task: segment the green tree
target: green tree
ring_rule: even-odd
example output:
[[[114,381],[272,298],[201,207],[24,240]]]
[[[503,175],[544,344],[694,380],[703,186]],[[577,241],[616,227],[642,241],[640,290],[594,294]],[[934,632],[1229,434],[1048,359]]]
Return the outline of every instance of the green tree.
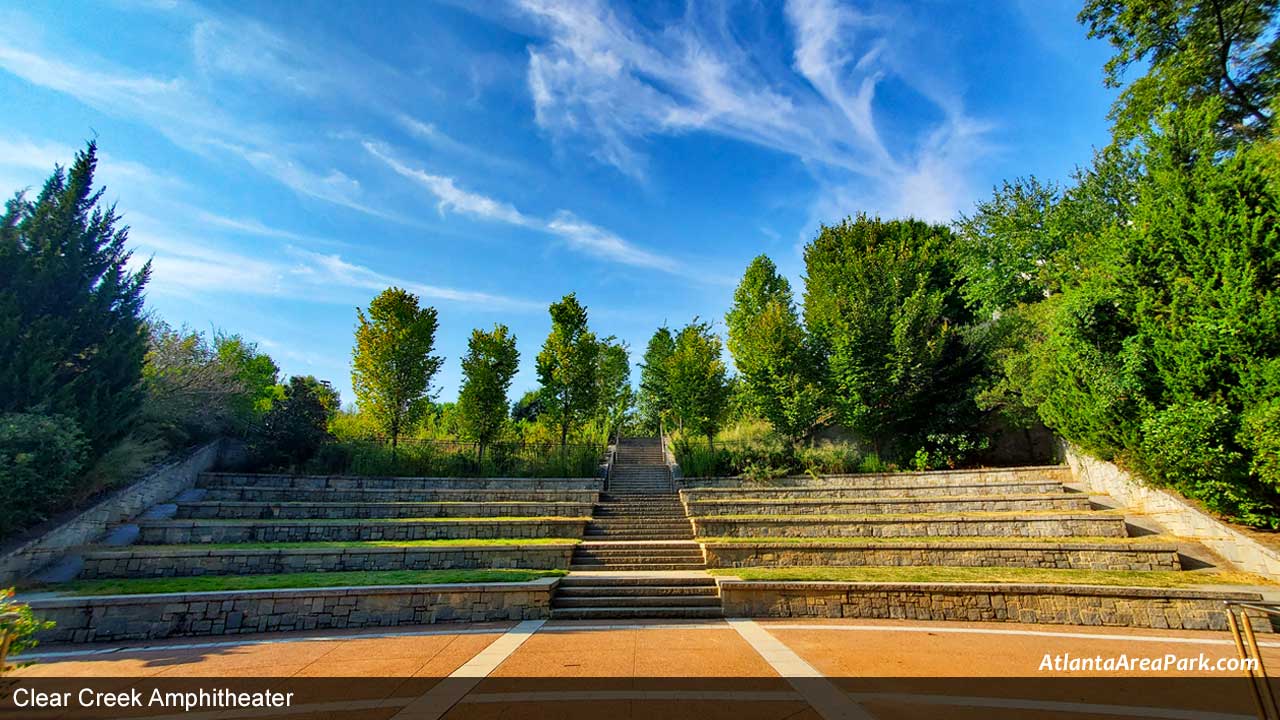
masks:
[[[55,513],[66,509],[84,486],[83,473],[89,447],[84,435],[70,418],[30,413],[0,414],[0,508],[0,539],[20,529],[41,521]]]
[[[598,412],[601,426],[606,438],[619,428],[634,402],[634,398],[630,383],[630,370],[628,346],[625,342],[619,342],[612,336],[600,341],[598,382],[599,408]]]
[[[293,376],[283,390],[281,396],[264,416],[257,443],[266,461],[273,464],[282,462],[296,468],[312,457],[324,442],[331,437],[327,429],[330,414],[321,395],[317,391],[317,386],[326,387],[327,383],[321,385],[311,376],[305,377]]]
[[[727,378],[727,370],[722,358],[722,343],[708,323],[695,320],[677,334],[673,351],[667,359],[665,375],[673,416],[682,430],[706,437],[711,444],[725,419],[730,397],[730,388]]]
[[[507,393],[518,369],[519,355],[516,346],[516,339],[505,325],[497,324],[491,332],[474,329],[468,344],[468,353],[462,360],[463,382],[457,403],[465,435],[478,443],[478,461],[483,468],[485,448],[499,436],[508,418],[508,404]]]
[[[300,381],[308,385],[319,400],[325,411],[327,418],[332,419],[341,411],[341,399],[340,392],[334,387],[330,381],[317,379],[314,375],[299,376]]]
[[[913,220],[887,222],[861,215],[834,226],[823,226],[817,238],[805,248],[806,275],[805,322],[827,359],[828,381],[839,421],[881,445],[890,439],[919,437],[972,425],[969,375],[973,371],[958,329],[971,320],[954,285],[954,264],[947,250],[953,239],[947,228]]]
[[[536,370],[540,383],[544,402],[542,412],[559,430],[562,450],[566,445],[570,431],[577,426],[597,408],[599,395],[598,382],[600,346],[594,334],[588,329],[586,308],[579,303],[575,294],[571,293],[550,306],[552,329],[536,359]]]
[[[776,431],[794,442],[806,435],[820,419],[824,397],[821,381],[820,358],[813,349],[796,311],[789,282],[777,272],[776,265],[766,256],[760,255],[749,265],[734,295],[734,304],[726,316],[729,349],[742,382],[748,405],[770,421]]]
[[[97,145],[91,141],[76,157],[68,173],[58,166],[33,202],[20,193],[8,202],[0,219],[0,412],[43,412],[71,417],[88,439],[94,457],[131,431],[138,419],[142,396],[141,375],[148,342],[142,315],[144,289],[150,273],[150,262],[131,272],[127,227],[122,227],[115,206],[102,206],[102,190],[93,190]]]
[[[241,391],[231,397],[232,411],[242,433],[250,432],[271,408],[274,402],[282,397],[283,389],[279,384],[279,368],[271,357],[259,349],[257,344],[246,340],[241,335],[215,332],[213,339],[213,351],[219,364],[239,382]]]
[[[1280,478],[1255,454],[1268,451],[1274,441],[1258,431],[1258,419],[1267,417],[1280,393],[1280,297],[1273,281],[1280,273],[1280,185],[1274,144],[1245,145],[1230,155],[1220,154],[1214,103],[1167,115],[1142,140],[1148,172],[1130,212],[1130,222],[1117,224],[1083,248],[1079,277],[1045,308],[1041,340],[1034,345],[1023,392],[1047,424],[1068,439],[1105,458],[1119,456],[1153,481],[1163,482],[1221,512],[1251,524],[1280,525],[1277,503]]]
[[[369,415],[381,432],[391,440],[394,453],[400,437],[424,411],[430,402],[430,383],[443,362],[442,358],[432,355],[438,322],[435,307],[420,308],[417,295],[392,286],[375,297],[368,307],[368,314],[358,308],[353,357],[352,384],[361,412]]]
[[[1276,61],[1280,58],[1280,36],[1275,31],[1278,0],[1088,0],[1078,18],[1089,28],[1089,37],[1106,39],[1117,51],[1105,66],[1107,86],[1123,89],[1111,112],[1115,139],[1122,144],[1145,134],[1156,116],[1169,107],[1192,108],[1207,100],[1221,101],[1223,109],[1217,120],[1217,133],[1230,139],[1265,137],[1273,124],[1273,105],[1280,82]],[[1136,65],[1146,70],[1125,87],[1126,72]]]
[[[669,390],[666,378],[667,361],[675,348],[675,339],[669,329],[664,326],[655,331],[648,342],[641,366],[641,378],[638,403],[641,420],[647,431],[658,434],[671,407]]]

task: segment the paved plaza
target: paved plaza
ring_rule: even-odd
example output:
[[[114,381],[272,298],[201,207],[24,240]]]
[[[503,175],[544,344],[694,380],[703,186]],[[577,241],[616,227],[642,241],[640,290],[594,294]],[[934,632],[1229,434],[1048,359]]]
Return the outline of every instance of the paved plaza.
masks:
[[[1035,625],[824,620],[726,620],[665,622],[534,621],[323,634],[282,634],[239,639],[41,647],[15,677],[116,678],[113,689],[162,679],[197,678],[347,678],[300,686],[299,697],[288,710],[256,711],[251,717],[308,718],[643,718],[647,717],[746,718],[997,718],[1252,717],[1247,683],[1238,672],[1164,671],[1144,677],[1223,677],[1210,687],[1201,681],[1118,680],[1144,676],[1135,672],[1082,672],[1072,677],[1107,677],[1110,684],[1055,680],[1065,673],[1039,670],[1045,656],[1090,657],[1182,657],[1233,658],[1236,651],[1228,634],[1211,632],[1049,628]],[[1280,642],[1263,638],[1264,661],[1280,668]],[[103,717],[86,713],[49,710],[21,716],[37,718]],[[174,715],[187,718],[249,717],[197,712]]]

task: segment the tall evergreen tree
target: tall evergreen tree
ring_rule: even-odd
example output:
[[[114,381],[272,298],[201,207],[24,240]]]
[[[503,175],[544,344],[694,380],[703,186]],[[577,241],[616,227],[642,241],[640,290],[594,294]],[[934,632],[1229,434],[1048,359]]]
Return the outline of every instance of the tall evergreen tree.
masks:
[[[468,344],[468,353],[462,360],[463,381],[457,404],[464,433],[478,443],[478,460],[482,467],[485,448],[497,438],[508,418],[508,406],[507,392],[518,369],[519,355],[516,346],[516,339],[505,325],[497,324],[491,332],[474,329]]]
[[[579,303],[575,294],[569,293],[559,302],[551,304],[552,329],[536,359],[536,368],[544,401],[543,412],[559,428],[562,449],[566,446],[570,431],[577,426],[597,408],[599,395],[598,381],[600,346],[594,334],[588,329],[586,308]]]
[[[789,282],[777,272],[776,266],[766,255],[760,255],[749,265],[735,293],[733,306],[725,317],[728,330],[728,347],[736,365],[750,408],[770,421],[776,431],[794,441],[806,435],[819,420],[823,401],[819,355],[812,351],[809,340],[796,311]]]
[[[393,286],[382,292],[370,303],[367,317],[364,311],[357,309],[358,321],[353,352],[352,383],[359,407],[392,442],[393,450],[397,447],[399,436],[419,418],[430,402],[430,383],[443,361],[441,357],[432,355],[438,321],[435,307],[420,308],[418,296]]]
[[[666,363],[675,348],[675,339],[670,330],[664,326],[654,332],[647,345],[641,366],[641,378],[638,402],[641,421],[649,432],[658,433],[670,409],[670,395],[666,377]]]
[[[101,205],[103,189],[93,190],[97,145],[91,141],[76,157],[68,173],[59,166],[33,202],[20,193],[8,202],[0,224],[0,411],[57,413],[73,418],[89,440],[93,454],[100,454],[135,425],[142,399],[141,374],[148,338],[142,317],[143,293],[150,271],[149,261],[135,271],[129,270],[131,254],[126,248],[128,233],[114,207]]]

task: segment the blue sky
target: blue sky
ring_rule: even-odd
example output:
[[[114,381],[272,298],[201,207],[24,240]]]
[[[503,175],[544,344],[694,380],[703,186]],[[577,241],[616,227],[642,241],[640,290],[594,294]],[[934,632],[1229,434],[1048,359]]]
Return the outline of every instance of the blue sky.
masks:
[[[155,259],[148,305],[172,324],[230,330],[257,341],[288,372],[330,378],[350,401],[349,361],[355,310],[388,285],[406,286],[440,311],[441,399],[453,399],[470,329],[505,322],[517,335],[523,362],[512,395],[537,386],[532,361],[549,328],[546,304],[573,290],[588,307],[595,331],[630,342],[634,364],[655,327],[724,317],[736,278],[753,256],[767,252],[800,289],[801,249],[819,225],[859,211],[948,222],[1005,178],[1028,174],[1060,180],[1107,140],[1106,111],[1114,94],[1100,83],[1108,48],[1075,24],[1077,2],[887,2],[595,3],[584,0],[518,0],[509,3],[303,2],[237,4],[120,0],[108,3],[0,3],[0,192],[35,186],[88,139],[96,136],[102,157],[99,177],[131,227],[137,257]]]

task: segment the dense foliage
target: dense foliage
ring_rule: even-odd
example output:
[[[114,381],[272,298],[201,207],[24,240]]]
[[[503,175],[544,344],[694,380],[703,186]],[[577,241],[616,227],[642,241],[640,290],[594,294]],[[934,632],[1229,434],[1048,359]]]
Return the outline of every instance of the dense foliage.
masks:
[[[795,308],[790,283],[778,274],[776,266],[767,256],[761,255],[749,265],[735,293],[733,306],[726,316],[729,349],[739,375],[746,407],[742,409],[752,411],[769,420],[777,431],[793,441],[802,440],[819,421],[823,412],[824,391],[821,385],[822,357],[814,349]]]
[[[674,349],[665,361],[665,394],[669,398],[671,414],[680,431],[712,440],[725,420],[730,394],[726,367],[722,357],[722,345],[720,339],[713,333],[709,324],[695,320],[683,328],[676,334]]]
[[[0,414],[0,509],[0,536],[42,520],[65,507],[68,500],[85,489],[82,472],[89,457],[89,444],[75,422],[66,416],[31,413]]]
[[[254,439],[262,461],[268,464],[297,468],[312,457],[331,436],[327,430],[330,414],[323,397],[317,390],[317,384],[303,377],[294,376],[284,388],[279,400],[273,404],[267,412]]]
[[[641,365],[640,387],[637,399],[641,426],[651,435],[658,435],[670,412],[671,405],[666,382],[666,362],[675,349],[675,339],[669,329],[664,326],[654,332],[647,344]]]
[[[474,329],[468,344],[468,353],[462,360],[463,381],[458,401],[464,435],[478,443],[478,461],[483,465],[485,447],[498,437],[508,419],[508,406],[507,393],[518,367],[519,354],[516,348],[516,339],[505,326],[498,324],[491,332]]]
[[[541,384],[542,402],[541,414],[559,430],[559,440],[562,447],[567,445],[570,432],[597,410],[600,397],[601,384],[599,380],[600,358],[600,345],[594,333],[588,328],[586,308],[580,304],[574,294],[570,293],[550,307],[552,329],[536,359],[536,371]]]
[[[384,291],[372,300],[367,311],[357,309],[358,322],[352,359],[352,384],[361,410],[390,441],[394,451],[401,435],[426,411],[430,397],[430,383],[444,359],[433,355],[438,312],[432,307],[421,308],[417,296],[402,289],[393,287]]]

